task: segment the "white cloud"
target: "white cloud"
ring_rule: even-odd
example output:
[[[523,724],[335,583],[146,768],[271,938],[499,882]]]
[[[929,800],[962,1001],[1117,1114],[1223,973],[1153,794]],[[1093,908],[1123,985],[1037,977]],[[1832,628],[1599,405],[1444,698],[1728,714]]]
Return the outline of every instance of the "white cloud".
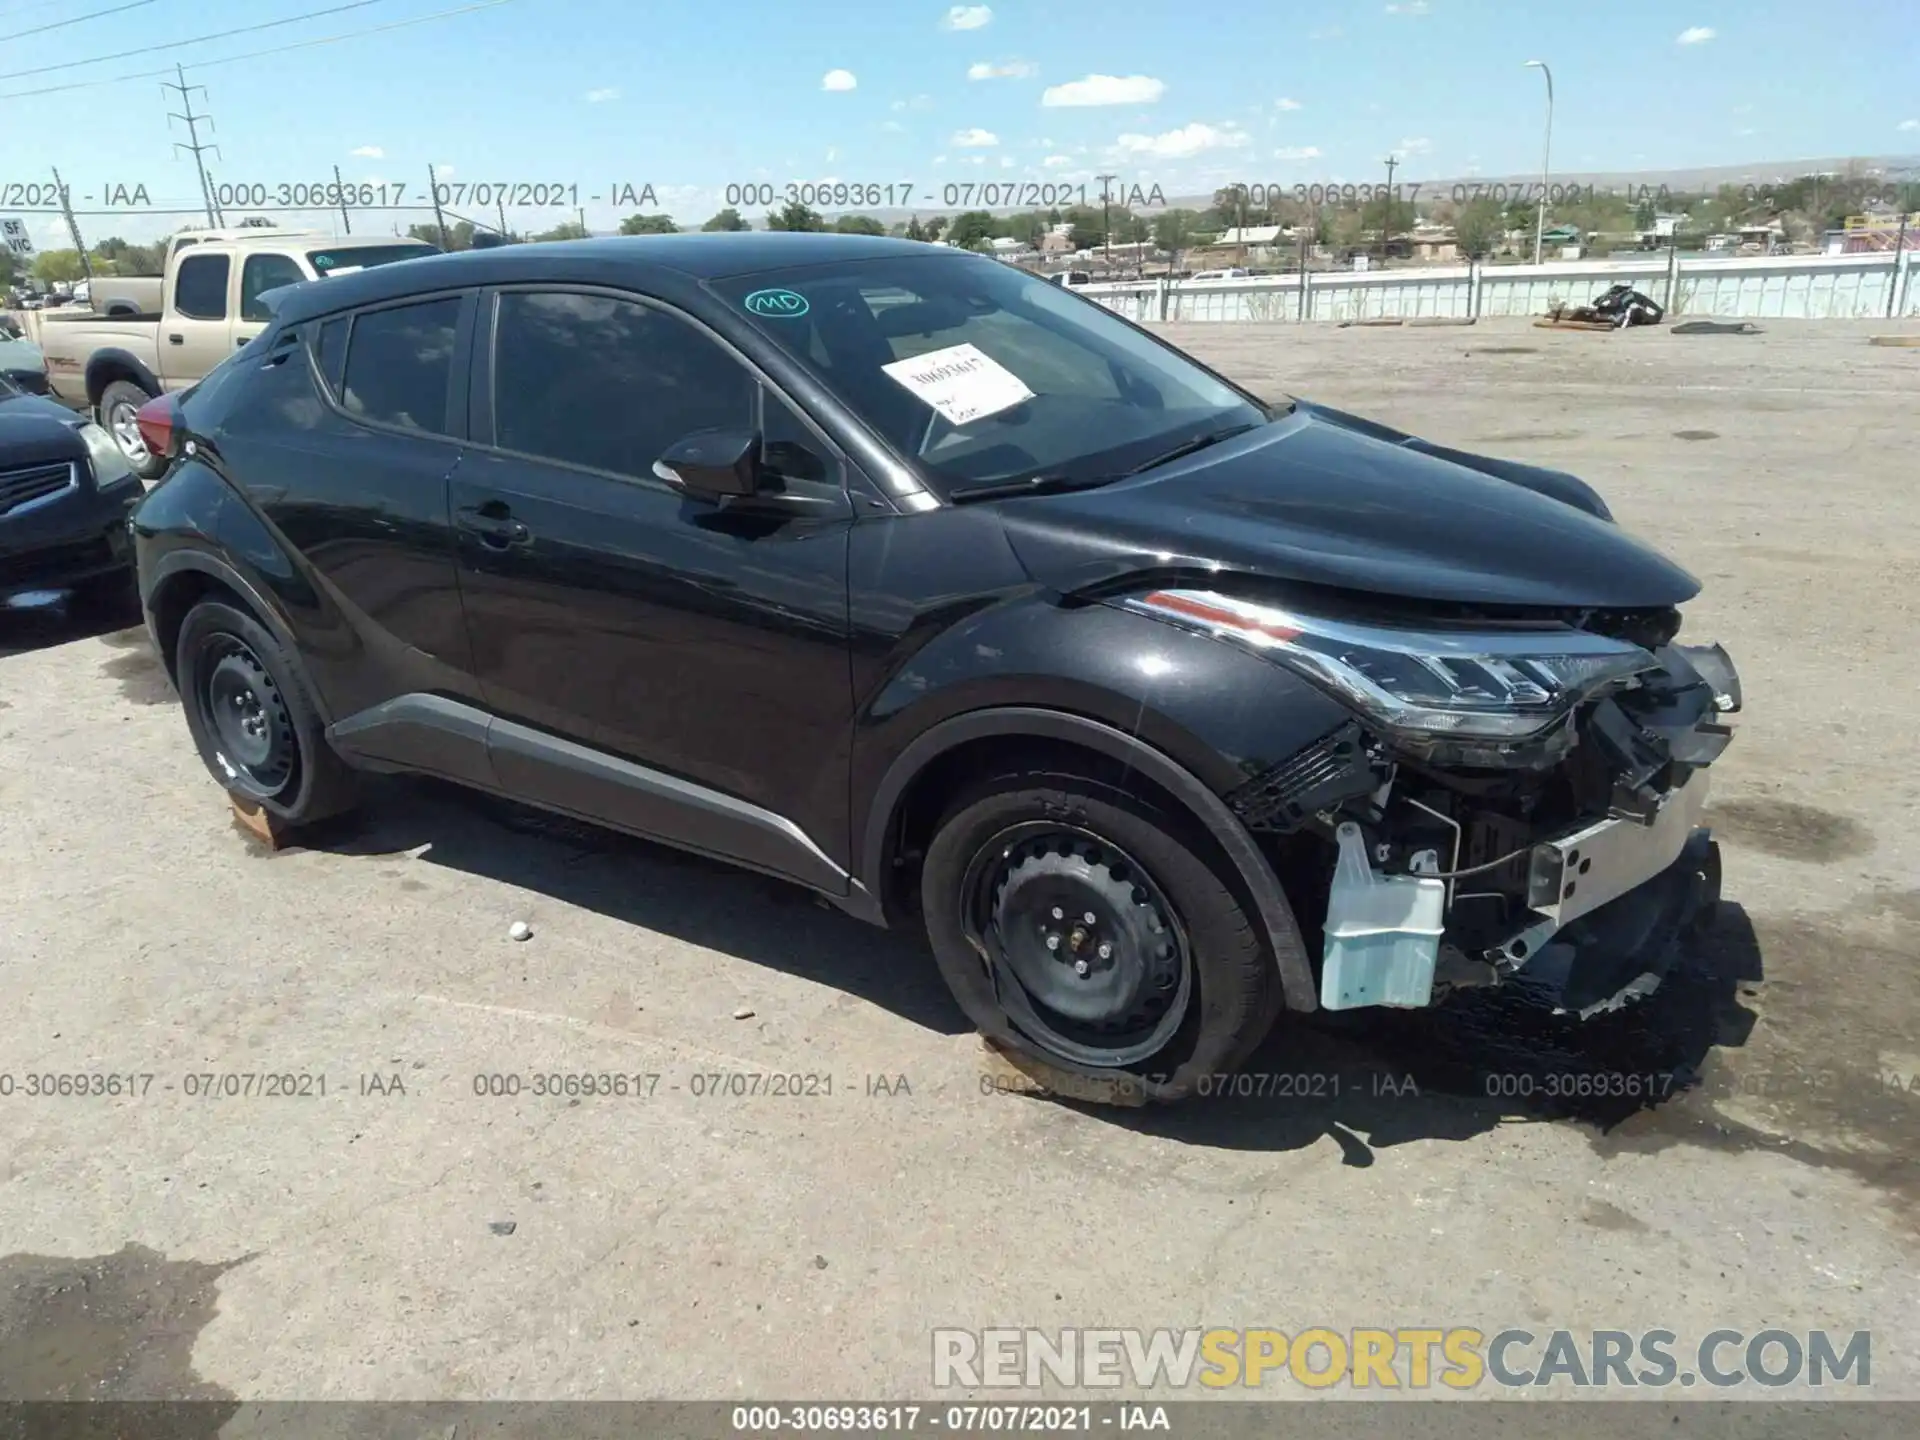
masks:
[[[1410,137],[1401,139],[1395,153],[1400,156],[1422,155],[1432,151],[1432,141],[1426,137]]]
[[[1310,31],[1307,38],[1311,41],[1321,41],[1341,38],[1344,34],[1343,26],[1334,25]]]
[[[355,148],[350,152],[353,156],[365,158],[380,159],[385,157],[385,153],[382,147],[370,145]]]
[[[618,99],[621,91],[615,87],[606,87],[590,90],[585,93],[585,100],[590,103],[601,103]]]
[[[913,96],[910,100],[897,100],[892,102],[891,109],[896,112],[900,112],[909,110],[922,111],[932,109],[934,102],[930,95],[921,94]]]
[[[1045,157],[1042,162],[1044,168],[1057,168],[1072,164],[1071,160],[1067,155],[1053,154]]]
[[[1388,3],[1385,8],[1387,14],[1413,16],[1424,16],[1431,11],[1427,0],[1405,0],[1405,3]]]
[[[1275,102],[1274,107],[1277,111],[1287,112],[1300,111],[1303,107],[1301,102],[1287,97],[1282,97]]]
[[[1284,147],[1273,152],[1273,158],[1285,161],[1304,161],[1320,158],[1322,153],[1318,147],[1310,146],[1296,146],[1292,147]]]
[[[889,120],[882,123],[881,130],[888,133],[903,133],[906,128],[897,121]]]
[[[825,153],[825,161],[832,164],[837,158],[837,149],[829,147]]]
[[[857,78],[851,71],[844,69],[833,69],[824,75],[821,82],[821,90],[831,92],[845,92],[854,90],[857,86]]]
[[[1149,155],[1164,158],[1188,157],[1211,149],[1241,147],[1249,142],[1245,132],[1231,128],[1221,129],[1198,122],[1157,135],[1122,134],[1116,143],[1119,150],[1132,155]]]
[[[436,178],[442,180],[452,176],[456,173],[454,165],[441,163],[433,167]]]
[[[943,28],[958,31],[974,30],[986,26],[992,19],[992,9],[985,5],[952,6],[942,20]]]
[[[1001,160],[1001,168],[1012,168],[1016,163],[1014,157],[1010,156],[1003,156]]]
[[[1710,27],[1694,26],[1685,30],[1678,35],[1676,43],[1682,45],[1692,45],[1706,42],[1716,38],[1716,31]]]
[[[932,162],[933,166],[943,166],[947,163],[948,158],[945,154],[935,156]]]
[[[1038,66],[1030,62],[1017,60],[997,64],[989,62],[979,62],[970,66],[966,77],[971,81],[989,80],[999,78],[1030,78],[1038,73]]]
[[[1750,136],[1758,132],[1752,127],[1743,127],[1735,130],[1734,134],[1738,137]]]
[[[1901,122],[1896,128],[1901,131],[1920,131],[1920,119],[1914,119],[1910,118]]]
[[[952,147],[965,149],[994,147],[1000,143],[998,137],[991,132],[978,127],[975,127],[956,132],[950,139],[949,143]]]
[[[1094,74],[1077,81],[1047,88],[1043,93],[1042,104],[1049,107],[1077,107],[1158,102],[1165,90],[1164,81],[1141,75],[1122,77]]]

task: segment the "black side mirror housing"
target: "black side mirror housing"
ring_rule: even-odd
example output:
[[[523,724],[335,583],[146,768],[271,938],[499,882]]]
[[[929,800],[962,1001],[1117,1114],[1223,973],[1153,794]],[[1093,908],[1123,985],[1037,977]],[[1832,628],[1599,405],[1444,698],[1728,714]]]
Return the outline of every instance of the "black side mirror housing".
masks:
[[[713,498],[737,498],[755,495],[764,490],[761,437],[756,430],[707,430],[693,433],[673,443],[654,465],[655,475],[685,490]]]

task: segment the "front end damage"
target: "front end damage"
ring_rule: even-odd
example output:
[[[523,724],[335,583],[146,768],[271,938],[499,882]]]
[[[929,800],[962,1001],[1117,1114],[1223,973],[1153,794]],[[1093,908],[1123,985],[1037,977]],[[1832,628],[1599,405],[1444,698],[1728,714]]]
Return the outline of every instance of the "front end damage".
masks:
[[[1236,605],[1235,625],[1261,624],[1280,657],[1354,701],[1355,719],[1230,793],[1227,802],[1276,859],[1309,934],[1316,920],[1324,936],[1318,998],[1325,1009],[1427,1005],[1460,988],[1496,985],[1522,976],[1560,1009],[1588,1016],[1655,988],[1671,962],[1679,936],[1702,923],[1719,898],[1719,851],[1701,821],[1711,767],[1732,739],[1724,718],[1742,707],[1737,671],[1721,647],[1676,644],[1677,610],[1584,612],[1531,619],[1520,627],[1532,641],[1490,640],[1491,626],[1469,636],[1324,624],[1269,608]]]

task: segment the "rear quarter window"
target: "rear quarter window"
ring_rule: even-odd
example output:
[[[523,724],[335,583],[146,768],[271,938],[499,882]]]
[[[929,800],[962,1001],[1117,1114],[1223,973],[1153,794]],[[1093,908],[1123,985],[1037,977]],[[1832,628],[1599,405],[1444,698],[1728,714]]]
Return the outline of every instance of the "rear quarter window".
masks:
[[[450,435],[449,398],[462,298],[450,296],[355,314],[348,335],[340,399],[341,407],[356,418],[429,434]]]

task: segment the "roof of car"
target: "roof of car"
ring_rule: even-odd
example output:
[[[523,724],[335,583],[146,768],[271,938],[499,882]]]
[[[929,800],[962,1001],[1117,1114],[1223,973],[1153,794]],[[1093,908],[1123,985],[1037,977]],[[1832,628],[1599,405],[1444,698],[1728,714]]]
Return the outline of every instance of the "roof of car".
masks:
[[[448,254],[430,254],[295,288],[279,308],[282,318],[291,320],[454,286],[521,283],[544,280],[583,283],[629,281],[649,273],[702,281],[784,268],[893,257],[959,255],[955,249],[889,237],[812,232],[770,232],[746,231],[615,237],[512,245]]]

